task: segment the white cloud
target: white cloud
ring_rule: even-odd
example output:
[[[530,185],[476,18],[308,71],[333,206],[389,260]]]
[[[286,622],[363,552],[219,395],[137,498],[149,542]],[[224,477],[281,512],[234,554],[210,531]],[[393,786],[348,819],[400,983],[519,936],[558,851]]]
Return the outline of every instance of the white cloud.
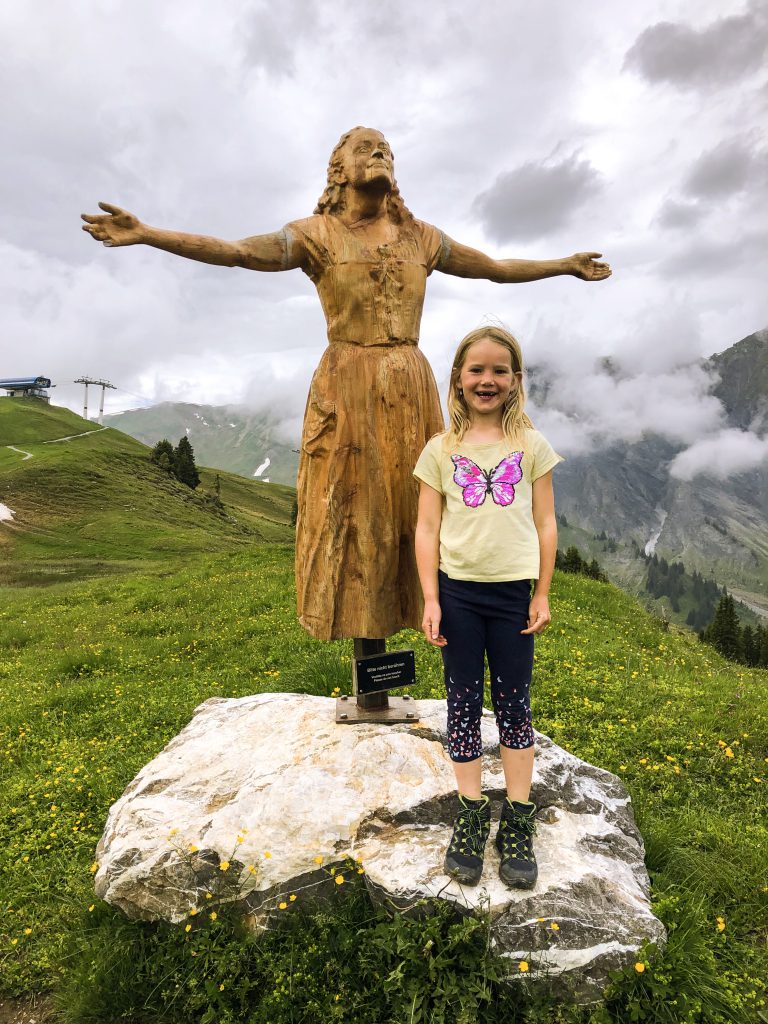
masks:
[[[664,0],[607,9],[552,0],[549,6],[485,4],[470,11],[460,0],[417,4],[402,0],[375,6],[343,0],[236,1],[216,8],[202,0],[109,3],[8,0],[0,6],[0,34],[8,42],[0,68],[0,92],[15,99],[0,111],[0,293],[0,374],[30,367],[60,378],[54,399],[78,407],[80,389],[63,385],[83,373],[112,379],[124,392],[108,394],[107,404],[135,394],[205,403],[218,394],[238,401],[257,393],[296,405],[325,344],[325,326],[313,286],[301,273],[257,274],[199,265],[141,247],[106,251],[80,232],[78,214],[102,199],[124,205],[151,224],[234,239],[269,230],[310,213],[323,187],[329,153],[342,132],[359,122],[383,128],[394,147],[399,185],[410,208],[454,237],[498,257],[559,258],[578,250],[602,250],[616,271],[611,281],[590,286],[568,277],[509,287],[433,275],[428,284],[422,338],[439,382],[457,340],[489,313],[514,327],[531,362],[545,355],[570,372],[612,353],[628,375],[713,353],[768,322],[764,288],[765,246],[753,164],[742,190],[736,149],[720,152],[734,138],[758,153],[764,101],[755,75],[721,77],[715,103],[698,72],[688,74],[686,90],[659,88],[664,78],[622,73],[624,56],[649,28],[670,17],[694,48],[725,40],[729,67],[741,55],[749,72],[752,42],[719,20],[757,19],[756,8],[710,0]],[[699,189],[729,187],[727,202],[691,203],[684,187],[702,154],[721,154],[699,165]],[[693,309],[696,329],[680,334],[656,329],[647,312]],[[304,363],[288,386],[294,355]],[[472,198],[487,193],[482,217]]]
[[[677,455],[670,465],[670,475],[677,479],[688,481],[700,474],[719,479],[723,479],[755,469],[768,459],[768,437],[761,438],[751,432],[734,429],[724,429],[713,435],[698,440],[687,449]]]

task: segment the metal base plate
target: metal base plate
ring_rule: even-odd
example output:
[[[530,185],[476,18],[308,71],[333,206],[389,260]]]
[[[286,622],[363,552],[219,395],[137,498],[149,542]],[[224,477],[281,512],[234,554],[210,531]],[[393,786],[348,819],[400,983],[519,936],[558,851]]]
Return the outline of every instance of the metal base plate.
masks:
[[[362,708],[357,705],[355,696],[341,697],[336,699],[336,724],[374,723],[385,724],[410,723],[418,722],[419,718],[416,701],[411,697],[388,696],[388,704],[381,708]]]

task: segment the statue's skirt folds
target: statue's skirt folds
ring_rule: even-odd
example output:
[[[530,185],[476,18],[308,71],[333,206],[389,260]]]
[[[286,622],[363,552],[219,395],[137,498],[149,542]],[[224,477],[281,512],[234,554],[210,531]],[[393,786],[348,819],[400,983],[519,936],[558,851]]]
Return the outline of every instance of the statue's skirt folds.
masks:
[[[426,441],[444,427],[436,385],[428,361],[414,344],[364,345],[333,341],[325,351],[312,381],[305,414],[298,477],[298,514],[296,548],[297,605],[300,622],[317,639],[386,637],[405,627],[420,628],[423,607],[413,547],[419,488],[411,472]]]

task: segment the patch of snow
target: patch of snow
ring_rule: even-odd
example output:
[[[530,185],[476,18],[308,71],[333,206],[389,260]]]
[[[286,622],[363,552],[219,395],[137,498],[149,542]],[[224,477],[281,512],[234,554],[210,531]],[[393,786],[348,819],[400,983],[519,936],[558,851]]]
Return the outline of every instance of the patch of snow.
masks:
[[[645,556],[652,556],[655,551],[656,545],[662,532],[668,513],[668,512],[657,505],[656,513],[659,517],[660,522],[657,530],[651,536],[644,549]]]
[[[202,420],[202,424],[206,426],[210,426],[209,425],[203,418]]]
[[[271,463],[270,457],[265,457],[264,461],[255,471],[253,475],[255,477],[260,477],[261,473],[268,468]],[[265,482],[269,482],[267,479]]]
[[[15,515],[14,511],[4,504],[0,502],[0,522],[5,521],[11,521]]]
[[[229,424],[231,428],[236,428],[237,425],[235,423],[231,423]]]
[[[192,430],[189,427],[185,427],[185,432],[188,438]]]

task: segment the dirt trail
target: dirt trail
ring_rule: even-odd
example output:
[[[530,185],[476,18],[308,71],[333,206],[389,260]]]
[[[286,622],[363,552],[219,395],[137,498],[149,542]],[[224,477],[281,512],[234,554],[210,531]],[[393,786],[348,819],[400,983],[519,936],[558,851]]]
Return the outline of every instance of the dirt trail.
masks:
[[[108,426],[103,426],[89,431],[41,442],[43,444],[47,444],[58,443],[62,441],[66,441],[110,429]],[[6,445],[6,447],[25,456],[22,462],[33,457],[33,453],[28,452],[12,445]]]

